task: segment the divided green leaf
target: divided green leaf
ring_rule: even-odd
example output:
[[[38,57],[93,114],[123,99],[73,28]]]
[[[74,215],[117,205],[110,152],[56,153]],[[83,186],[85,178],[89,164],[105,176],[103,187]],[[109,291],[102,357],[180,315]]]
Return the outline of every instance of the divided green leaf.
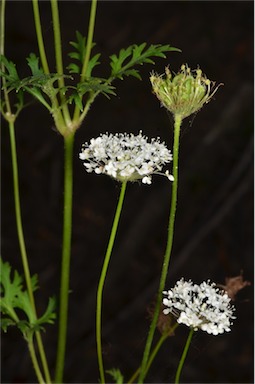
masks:
[[[7,262],[3,262],[1,257],[0,260],[0,276],[1,280],[0,291],[1,295],[0,302],[0,309],[3,316],[1,320],[1,326],[3,331],[7,331],[8,326],[15,325],[19,328],[25,337],[31,334],[38,329],[42,329],[44,324],[53,322],[56,317],[54,311],[55,307],[55,303],[54,299],[50,298],[48,304],[47,309],[41,317],[37,318],[32,305],[27,291],[23,287],[23,280],[16,270],[12,274],[11,265]],[[31,279],[32,290],[35,291],[38,287],[38,280],[35,274]]]
[[[138,70],[132,68],[137,65],[142,65],[146,63],[155,64],[151,57],[157,57],[166,58],[165,53],[171,51],[180,51],[180,50],[169,45],[151,45],[146,48],[146,43],[143,43],[139,45],[132,45],[125,49],[121,49],[118,56],[115,54],[110,56],[110,65],[112,69],[111,76],[112,79],[116,78],[123,79],[123,76],[133,76],[141,80],[141,77]]]
[[[71,44],[75,49],[75,51],[68,54],[69,57],[78,61],[78,63],[71,62],[67,67],[67,68],[70,74],[80,74],[82,69],[82,66],[85,60],[86,50],[87,49],[86,42],[86,37],[82,36],[80,32],[76,31],[76,37],[77,41],[75,42],[70,42],[70,46]],[[90,77],[93,69],[95,66],[100,64],[99,59],[101,55],[99,54],[95,54],[89,61],[88,66],[86,74],[86,77]],[[95,43],[92,43],[92,49],[95,45]]]
[[[94,77],[89,77],[91,78],[86,78],[86,80],[77,84],[77,86],[74,90],[73,92],[68,99],[68,102],[71,103],[73,102],[79,107],[80,111],[83,111],[83,103],[82,99],[85,94],[88,94],[88,98],[91,99],[95,97],[100,93],[101,93],[109,99],[111,95],[117,95],[114,91],[115,87],[109,84],[106,79]]]
[[[5,56],[1,55],[0,56],[1,68],[0,73],[1,75],[10,81],[19,81],[19,77],[16,69],[16,65],[11,61],[8,60]],[[6,71],[2,70],[2,69],[4,65],[5,70]]]

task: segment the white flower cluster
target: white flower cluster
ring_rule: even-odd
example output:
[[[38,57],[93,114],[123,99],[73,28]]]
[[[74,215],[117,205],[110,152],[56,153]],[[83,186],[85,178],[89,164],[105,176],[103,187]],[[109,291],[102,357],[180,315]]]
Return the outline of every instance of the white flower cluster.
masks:
[[[159,139],[153,139],[149,143],[147,137],[143,136],[141,131],[137,136],[130,134],[123,133],[115,134],[101,134],[99,137],[91,139],[89,144],[85,143],[82,148],[79,158],[84,161],[87,172],[94,172],[98,174],[106,174],[120,181],[134,181],[140,179],[146,184],[151,184],[151,175],[156,173],[160,175],[163,165],[172,161],[172,155],[170,150],[168,150],[164,143],[160,143]],[[169,180],[173,181],[173,177],[167,170],[165,173]]]
[[[164,314],[169,314],[170,312],[178,316],[177,322],[192,327],[196,330],[200,329],[214,335],[221,334],[225,331],[230,332],[231,319],[235,318],[233,315],[234,307],[229,304],[231,300],[225,291],[219,290],[214,283],[204,282],[199,285],[193,283],[191,280],[187,281],[181,278],[172,289],[163,292],[167,297],[163,299],[163,304],[167,307],[163,311]]]

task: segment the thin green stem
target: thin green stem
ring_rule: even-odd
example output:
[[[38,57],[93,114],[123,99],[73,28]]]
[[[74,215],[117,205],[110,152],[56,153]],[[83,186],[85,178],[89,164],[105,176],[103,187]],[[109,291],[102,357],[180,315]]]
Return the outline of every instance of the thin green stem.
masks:
[[[86,74],[90,57],[91,53],[92,46],[93,40],[94,30],[96,14],[97,2],[97,0],[92,0],[90,12],[90,16],[89,23],[87,40],[85,57],[81,73],[81,81],[84,81]],[[76,105],[74,113],[74,117],[73,120],[76,121],[78,120],[80,113],[79,107]]]
[[[126,188],[127,182],[123,182],[122,185],[118,203],[112,227],[108,245],[103,265],[99,281],[97,293],[96,316],[96,336],[97,350],[98,362],[100,374],[101,383],[105,383],[105,379],[103,362],[102,351],[101,325],[102,321],[102,301],[103,289],[106,277],[108,267],[116,234],[124,199]]]
[[[50,73],[46,55],[44,43],[42,33],[41,23],[39,9],[38,0],[33,0],[33,9],[35,25],[39,50],[41,62],[42,62],[42,66],[45,74],[49,74]],[[52,112],[50,109],[50,111],[53,115],[54,120],[57,128],[62,135],[64,135],[66,129],[65,127],[65,123],[61,112],[59,108],[59,103],[57,98],[55,94],[51,98],[52,108]],[[43,103],[44,105],[49,110],[48,105]],[[41,99],[40,102],[42,102]]]
[[[9,126],[9,130],[12,162],[13,180],[14,199],[15,207],[16,224],[21,255],[23,267],[27,289],[32,308],[36,317],[37,317],[35,303],[31,281],[31,277],[25,244],[22,221],[21,214],[20,200],[19,187],[19,183],[17,155],[16,147],[15,130],[14,125],[18,112],[16,114],[12,114],[9,98],[7,90],[5,86],[5,78],[3,77],[4,98],[6,106],[7,113],[4,115],[8,122]],[[51,383],[51,380],[47,361],[40,333],[38,330],[35,334],[38,346],[39,353],[41,360],[45,376],[47,383]],[[0,53],[4,56],[5,28],[5,0],[1,1],[1,28],[0,49]],[[2,69],[4,72],[4,65]]]
[[[55,46],[55,51],[56,65],[57,73],[61,76],[58,81],[60,92],[61,104],[65,121],[65,123],[67,127],[71,127],[71,121],[69,111],[66,102],[64,94],[64,92],[60,90],[63,89],[65,85],[64,80],[64,76],[62,56],[61,32],[60,25],[58,6],[58,1],[56,0],[51,0],[51,4],[53,23],[54,36]]]
[[[146,373],[146,367],[148,363],[149,356],[152,342],[155,331],[157,324],[162,298],[162,292],[165,286],[166,279],[168,271],[173,242],[174,226],[177,201],[178,175],[178,167],[179,145],[180,128],[181,126],[182,120],[181,116],[177,115],[175,116],[174,131],[173,160],[173,172],[174,180],[172,186],[172,190],[170,212],[169,219],[168,232],[168,236],[165,254],[162,268],[156,304],[153,317],[147,339],[144,351],[141,367],[140,375],[138,381],[139,384],[143,383]]]
[[[159,351],[161,347],[165,340],[169,337],[170,331],[166,332],[168,333],[163,333],[161,336],[161,337],[156,345],[153,350],[148,360],[148,363],[146,369],[145,374],[146,376],[148,372],[150,368],[150,367]],[[177,323],[172,327],[171,332],[172,334],[178,326],[179,324]]]
[[[58,341],[56,365],[55,378],[55,382],[59,383],[63,383],[63,376],[66,346],[67,326],[68,313],[69,285],[70,264],[71,246],[72,224],[72,209],[73,187],[73,153],[74,133],[64,137],[65,147],[64,181],[64,207],[63,230],[62,259],[61,275],[60,294],[59,324]]]
[[[86,51],[84,61],[81,73],[81,81],[84,81],[84,79],[86,75],[87,70],[91,52],[93,41],[94,30],[96,13],[97,4],[97,0],[92,0],[91,7],[89,23],[88,33]]]
[[[40,15],[39,10],[38,0],[32,0],[33,6],[34,19],[35,23],[37,38],[40,56],[40,57],[42,64],[43,69],[45,74],[49,74],[50,73],[46,55],[45,50],[42,32],[41,25]]]
[[[9,121],[9,128],[11,148],[12,163],[13,173],[13,181],[14,195],[15,207],[16,221],[19,243],[21,255],[25,278],[28,293],[31,304],[36,317],[36,310],[35,303],[31,281],[31,276],[30,272],[25,244],[23,229],[21,214],[20,201],[19,189],[18,176],[18,168],[16,146],[15,134],[14,123]],[[36,337],[40,356],[43,367],[46,380],[49,384],[51,381],[47,361],[42,341],[41,336],[39,331],[36,331]]]
[[[170,331],[166,332],[168,333],[163,333],[158,341],[151,354],[148,360],[148,363],[145,372],[145,374],[146,376],[153,362],[161,347],[165,340],[169,337],[170,333]],[[142,367],[139,367],[135,372],[131,378],[128,382],[128,384],[130,384],[134,382],[134,381],[138,376],[140,372],[140,368]],[[179,324],[177,323],[172,327],[171,332],[172,334]]]
[[[180,375],[186,358],[189,347],[191,343],[192,337],[195,329],[191,328],[185,345],[181,358],[179,362],[179,363],[176,374],[175,379],[175,384],[178,384],[180,379]]]
[[[4,55],[4,51],[5,33],[5,0],[1,0],[3,1],[0,3],[1,24],[0,29],[0,54],[3,55]],[[4,93],[4,98],[6,106],[6,110],[9,117],[11,117],[11,110],[10,103],[6,86],[6,80],[4,76],[2,78],[2,86]],[[1,69],[4,73],[5,71],[5,67],[3,63],[2,64]]]
[[[99,91],[95,93],[91,98],[87,100],[83,111],[79,117],[78,122],[78,126],[80,126],[82,122],[85,118],[90,108],[96,97],[100,92]]]
[[[168,338],[168,334],[162,334],[156,345],[151,354],[149,358],[148,363],[146,367],[145,374],[146,375],[150,367],[158,352],[164,341]],[[138,376],[140,372],[141,368],[140,366],[135,372],[131,378],[128,382],[128,384],[130,384],[134,382],[134,381]]]
[[[42,375],[38,362],[35,351],[33,341],[31,336],[31,340],[28,341],[28,347],[30,354],[30,355],[34,368],[38,381],[40,384],[44,384],[45,382]]]

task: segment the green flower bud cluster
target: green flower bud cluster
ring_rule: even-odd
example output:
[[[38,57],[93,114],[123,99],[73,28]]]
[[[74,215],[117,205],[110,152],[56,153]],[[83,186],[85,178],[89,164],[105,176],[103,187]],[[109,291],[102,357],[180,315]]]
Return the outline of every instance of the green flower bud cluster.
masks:
[[[183,119],[189,116],[202,108],[203,104],[208,103],[219,87],[214,88],[215,83],[206,78],[206,77],[199,68],[193,71],[186,65],[182,65],[181,70],[179,73],[173,76],[167,66],[165,70],[165,78],[161,75],[151,73],[150,79],[153,91],[164,107],[175,115],[179,115]]]

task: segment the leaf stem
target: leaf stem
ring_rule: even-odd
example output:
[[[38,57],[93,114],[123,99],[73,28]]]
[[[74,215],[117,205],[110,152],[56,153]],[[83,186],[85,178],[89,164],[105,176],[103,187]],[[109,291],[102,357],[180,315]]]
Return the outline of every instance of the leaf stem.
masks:
[[[123,204],[126,188],[127,182],[123,182],[122,185],[118,203],[112,227],[108,245],[103,265],[99,281],[97,293],[96,316],[96,336],[97,348],[98,362],[100,374],[101,383],[105,383],[105,379],[103,363],[102,350],[101,324],[102,322],[102,301],[103,289],[109,263],[116,234]]]
[[[63,377],[66,343],[67,329],[68,307],[69,284],[70,264],[71,246],[72,224],[72,209],[73,187],[73,153],[74,133],[72,133],[64,137],[65,149],[64,179],[64,207],[63,230],[62,259],[61,275],[60,296],[59,324],[58,341],[55,378],[55,382],[59,383],[63,383]]]
[[[161,304],[162,298],[162,292],[164,288],[169,266],[170,258],[172,249],[173,241],[174,228],[177,199],[178,177],[178,166],[179,146],[180,126],[181,128],[182,119],[180,115],[175,115],[174,132],[173,159],[173,172],[174,180],[172,184],[172,190],[170,212],[169,219],[168,232],[168,236],[165,254],[163,263],[159,285],[157,300],[154,313],[146,343],[143,356],[141,367],[140,375],[138,381],[139,384],[143,383],[146,373],[146,367],[148,363],[149,355],[154,334],[156,328]]]
[[[192,337],[194,332],[194,328],[191,328],[185,345],[181,358],[179,362],[179,363],[176,374],[175,379],[175,384],[178,384],[180,379],[180,375],[186,358],[189,347],[191,343]]]

